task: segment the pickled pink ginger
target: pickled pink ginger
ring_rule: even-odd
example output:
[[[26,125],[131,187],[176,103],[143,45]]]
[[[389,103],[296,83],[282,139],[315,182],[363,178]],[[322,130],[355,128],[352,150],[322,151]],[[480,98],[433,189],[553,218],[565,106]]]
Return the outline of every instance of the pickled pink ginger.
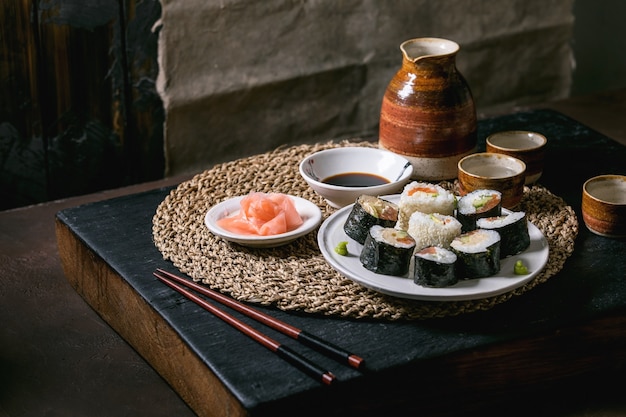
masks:
[[[297,211],[294,202],[289,196],[279,193],[272,193],[252,192],[240,201],[241,209],[236,215],[222,218],[217,221],[218,226],[233,233],[265,236],[281,234],[294,230],[303,224],[303,220]]]

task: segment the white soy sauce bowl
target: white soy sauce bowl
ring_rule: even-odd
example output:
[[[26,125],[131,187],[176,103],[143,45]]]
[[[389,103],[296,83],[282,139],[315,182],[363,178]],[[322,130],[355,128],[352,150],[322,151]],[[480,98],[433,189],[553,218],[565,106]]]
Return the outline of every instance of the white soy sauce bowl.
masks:
[[[332,207],[341,208],[354,203],[359,196],[364,194],[375,196],[396,194],[400,192],[410,179],[413,172],[413,167],[407,159],[388,151],[376,148],[358,147],[340,147],[317,152],[304,158],[299,165],[300,174],[310,187]],[[355,185],[356,181],[367,185]]]

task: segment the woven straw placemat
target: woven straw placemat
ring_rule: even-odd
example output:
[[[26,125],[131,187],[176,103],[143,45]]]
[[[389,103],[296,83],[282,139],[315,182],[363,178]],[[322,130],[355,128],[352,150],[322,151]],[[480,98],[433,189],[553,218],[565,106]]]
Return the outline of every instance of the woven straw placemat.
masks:
[[[361,146],[376,147],[375,143],[358,141],[344,141],[312,145],[299,145],[217,165],[182,183],[171,192],[158,207],[153,218],[153,240],[165,259],[170,261],[183,273],[239,300],[274,306],[281,309],[354,318],[372,318],[388,320],[417,319],[452,316],[487,309],[528,291],[557,273],[574,249],[574,241],[578,232],[578,223],[574,210],[561,199],[539,185],[525,188],[520,210],[526,211],[529,220],[545,234],[550,250],[547,265],[535,278],[523,286],[505,294],[480,300],[458,301],[420,301],[396,298],[370,290],[344,277],[330,267],[319,250],[315,231],[285,246],[267,249],[248,248],[227,242],[213,235],[204,224],[204,217],[210,207],[232,197],[247,194],[252,191],[263,192],[279,192],[301,197],[317,204],[322,210],[324,220],[336,211],[310,189],[298,172],[298,164],[307,155],[320,150],[342,146]],[[448,189],[454,189],[455,182],[441,182]]]

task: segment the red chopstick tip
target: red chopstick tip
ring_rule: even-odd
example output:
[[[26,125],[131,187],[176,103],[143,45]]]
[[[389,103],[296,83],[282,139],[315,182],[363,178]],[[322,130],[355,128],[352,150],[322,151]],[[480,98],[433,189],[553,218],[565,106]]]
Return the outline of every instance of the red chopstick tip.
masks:
[[[331,385],[335,380],[336,382],[336,378],[331,372],[327,372],[322,375],[322,382],[327,385]]]
[[[355,355],[350,355],[348,358],[349,365],[357,369],[359,369],[362,364],[364,361],[365,360]]]

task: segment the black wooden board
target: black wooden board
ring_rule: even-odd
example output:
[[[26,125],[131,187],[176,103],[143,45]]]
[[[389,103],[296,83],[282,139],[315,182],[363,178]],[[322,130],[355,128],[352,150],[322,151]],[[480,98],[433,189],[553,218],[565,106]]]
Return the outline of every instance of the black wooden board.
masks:
[[[533,290],[489,310],[450,318],[407,322],[394,322],[374,320],[351,320],[261,308],[266,312],[341,346],[365,358],[367,370],[357,371],[322,356],[273,331],[243,319],[331,370],[341,382],[328,388],[313,380],[249,339],[154,279],[152,272],[156,267],[177,272],[161,255],[152,242],[151,221],[156,209],[171,189],[157,189],[151,191],[63,210],[56,215],[90,248],[100,256],[134,288],[138,294],[150,303],[220,378],[252,415],[281,414],[293,407],[301,413],[324,410],[327,416],[357,402],[362,407],[382,402],[393,403],[413,397],[416,392],[434,390],[428,383],[439,371],[428,367],[428,363],[440,363],[449,357],[485,347],[555,332],[562,328],[626,310],[626,241],[603,238],[589,233],[582,222],[574,253],[561,272]],[[566,200],[576,211],[580,220],[581,185],[586,178],[603,173],[626,174],[626,147],[619,144],[559,113],[547,109],[504,116],[479,122],[479,148],[484,150],[484,139],[490,133],[503,130],[519,129],[539,131],[548,137],[547,163],[541,183]]]

